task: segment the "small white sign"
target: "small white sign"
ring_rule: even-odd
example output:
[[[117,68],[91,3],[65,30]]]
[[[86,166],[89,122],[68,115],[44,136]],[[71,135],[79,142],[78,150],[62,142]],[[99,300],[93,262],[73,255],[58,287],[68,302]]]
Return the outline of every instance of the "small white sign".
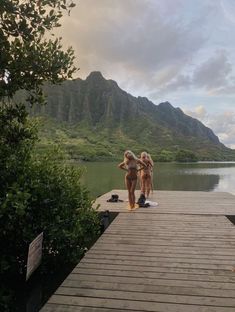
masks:
[[[43,232],[42,232],[30,243],[28,253],[27,265],[26,280],[28,280],[31,275],[37,268],[40,265],[42,257],[42,248],[43,236]]]

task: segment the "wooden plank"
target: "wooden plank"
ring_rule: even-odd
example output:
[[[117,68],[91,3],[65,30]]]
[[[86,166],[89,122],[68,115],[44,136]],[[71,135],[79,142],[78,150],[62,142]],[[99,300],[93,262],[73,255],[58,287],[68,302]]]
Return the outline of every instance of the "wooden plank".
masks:
[[[96,275],[83,274],[70,274],[66,280],[70,280],[77,281],[78,283],[82,280],[100,282],[109,282],[129,284],[155,285],[181,287],[192,287],[210,289],[220,289],[225,291],[230,290],[235,290],[235,286],[234,283],[224,283],[222,282],[218,283],[205,281],[183,280],[160,279],[155,279],[138,277],[112,276],[106,275],[102,275],[94,274]]]
[[[99,244],[97,243],[93,248],[92,250],[106,250],[108,251],[111,247],[112,249],[112,250],[121,251],[129,250],[130,251],[137,251],[142,252],[149,251],[162,252],[166,252],[170,254],[178,253],[189,254],[191,255],[196,254],[213,256],[214,255],[219,255],[234,256],[235,258],[235,251],[232,249],[212,249],[214,248],[209,249],[205,247],[197,247],[172,246],[169,248],[167,248],[163,246],[155,246],[152,249],[153,246],[135,245],[113,245],[112,247],[108,244]]]
[[[107,308],[91,307],[78,306],[70,305],[66,305],[62,304],[62,305],[47,303],[47,305],[43,307],[40,311],[43,312],[123,312],[123,310],[110,308],[112,309]],[[128,308],[128,312],[142,312],[139,310],[129,310]]]
[[[150,285],[119,283],[115,282],[115,280],[112,282],[104,282],[100,281],[98,282],[94,281],[80,280],[79,283],[75,280],[65,280],[62,285],[63,287],[82,288],[103,289],[117,291],[115,290],[142,292],[157,294],[159,293],[161,294],[165,294],[188,295],[195,295],[208,297],[235,298],[235,290],[231,290],[227,289],[225,292],[223,289],[210,289],[194,287],[184,287],[172,286]]]
[[[111,251],[99,249],[97,250],[93,250],[88,253],[96,256],[97,254],[97,258],[100,258],[102,254],[103,255],[108,255],[106,254],[112,255],[115,257],[116,255],[120,255],[128,257],[131,256],[137,257],[141,259],[144,257],[148,257],[149,260],[154,259],[157,257],[161,256],[167,258],[171,258],[178,259],[176,258],[187,259],[212,259],[211,254],[209,255],[204,255],[206,254],[201,255],[195,254],[193,256],[189,254],[178,254],[176,253],[172,254],[165,252],[151,252],[145,251],[147,252],[129,251],[117,251],[113,250]],[[213,259],[221,260],[230,260],[235,262],[234,257],[235,256],[217,255],[213,255]]]
[[[111,237],[100,239],[99,242],[100,243],[104,242],[106,244],[125,244],[138,245],[159,246],[184,246],[197,247],[220,248],[226,248],[230,249],[231,248],[235,249],[235,241],[230,240],[232,241],[227,242],[223,241],[222,242],[214,240],[213,242],[211,241],[202,241],[200,240],[196,241],[195,239],[187,240],[182,240],[171,238],[165,239],[151,238],[153,237],[147,238],[127,237],[129,238],[125,237]]]
[[[145,267],[152,266],[153,266],[154,263],[156,266],[167,267],[186,268],[201,269],[222,270],[227,270],[231,271],[234,267],[232,265],[224,264],[213,264],[207,263],[209,264],[200,263],[196,263],[182,262],[178,263],[178,262],[149,261],[147,262],[139,260],[129,260],[125,259],[121,260],[113,258],[106,258],[105,260],[103,256],[102,259],[99,259],[95,258],[96,260],[95,261],[97,264],[101,263],[105,264],[106,263],[120,264],[125,265],[130,265],[138,267],[139,266],[147,266]],[[94,263],[94,258],[86,258],[86,262],[88,263],[90,262]]]
[[[144,267],[138,266],[138,270],[140,272],[150,272],[181,273],[191,274],[204,275],[215,275],[215,270],[202,269],[186,268],[181,268],[171,267],[173,268],[165,267],[154,266],[148,267]],[[78,267],[76,268],[91,268],[95,269],[95,268],[99,267],[99,270],[107,270],[111,269],[116,270],[136,271],[137,269],[135,266],[129,266],[117,265],[110,263],[106,264],[102,264],[94,262],[95,263],[80,263]],[[226,270],[216,270],[216,276],[224,276],[235,277],[235,275],[233,272]],[[77,271],[73,271],[74,274]]]
[[[213,275],[220,276],[220,275],[225,276],[233,277],[235,276],[234,272],[230,270],[220,269],[214,270],[216,269],[192,268],[162,266],[156,265],[155,263],[150,266],[146,266],[136,265],[137,266],[123,264],[123,263],[114,264],[113,262],[101,263],[94,260],[95,261],[80,263],[74,270],[77,268],[92,268],[94,269],[98,267],[102,270],[102,269],[107,270],[114,268],[113,269],[130,271],[134,271],[138,270],[140,272],[144,271],[147,272],[161,272],[184,273],[195,274],[199,275],[202,274],[209,275]]]
[[[154,312],[180,312],[184,311],[193,312],[234,312],[234,307],[210,306],[197,305],[187,304],[180,304],[160,302],[149,302],[137,300],[129,300],[117,299],[103,298],[89,297],[69,296],[59,295],[55,295],[49,299],[50,304],[51,303],[83,306],[94,307],[107,308],[122,309],[123,311],[131,309],[136,310]]]
[[[145,302],[144,301],[155,303],[153,302],[164,302],[180,304],[186,304],[199,305],[212,306],[231,307],[235,307],[235,298],[226,299],[228,298],[211,297],[191,295],[183,295],[161,294],[162,293],[155,294],[151,293],[143,292],[142,293],[128,290],[124,291],[116,290],[117,291],[99,289],[83,288],[77,288],[61,287],[56,291],[55,295],[60,295],[80,297],[85,297],[106,298],[113,299],[132,300]]]
[[[106,270],[98,269],[100,270],[89,268],[79,268],[81,267],[74,269],[73,273],[70,274],[90,274],[94,275],[95,274],[104,276],[104,275],[108,276],[112,276],[135,277],[145,278],[160,279],[183,280],[205,281],[231,283],[234,287],[235,289],[235,279],[232,275],[231,277],[227,276],[223,276],[215,275],[217,276],[209,275],[196,274],[192,274],[186,273],[188,274],[178,273],[160,272],[139,271],[137,267],[136,271],[118,270]]]
[[[162,191],[153,192],[151,200],[159,202],[159,207],[149,209],[138,209],[134,212],[128,213],[126,209],[127,202],[112,204],[106,202],[112,193],[117,193],[123,200],[128,196],[125,190],[114,190],[98,198],[96,202],[101,204],[100,210],[120,211],[110,226],[74,269],[41,311],[46,312],[87,312],[153,311],[158,312],[235,312],[235,274],[232,270],[235,265],[235,226],[223,215],[228,214],[235,214],[235,196],[225,193]]]
[[[147,209],[143,208],[139,209],[139,213],[151,214],[166,213],[176,213],[213,214],[227,215],[226,214],[234,215],[235,213],[234,209],[235,205],[235,196],[231,194],[227,193],[198,192],[164,191],[154,191],[150,199],[159,203],[159,206],[155,208],[151,208]],[[118,194],[120,198],[124,199],[127,198],[127,192],[123,190],[113,190],[110,192],[105,194],[97,199],[97,203],[101,205],[99,210],[104,210],[108,209],[112,211],[118,211],[127,212],[126,205],[127,207],[127,203],[107,203],[106,200],[110,197],[112,193]],[[135,196],[138,197],[138,191]]]
[[[166,262],[183,263],[197,263],[204,264],[202,263],[209,264],[214,264],[231,265],[231,266],[235,265],[235,261],[234,258],[229,260],[221,258],[222,259],[216,259],[209,257],[205,258],[204,259],[202,255],[201,258],[187,257],[178,258],[158,256],[159,257],[153,257],[151,258],[147,256],[146,257],[142,256],[141,258],[135,256],[129,255],[128,257],[125,255],[117,255],[113,256],[109,254],[103,254],[103,259],[127,260],[127,257],[130,261],[134,260],[135,261],[137,259],[142,261],[146,261],[146,265],[151,264],[153,263],[158,265],[158,263]],[[89,256],[86,257],[86,259],[99,259],[100,257],[100,253],[98,257],[97,254],[93,254],[89,253]]]

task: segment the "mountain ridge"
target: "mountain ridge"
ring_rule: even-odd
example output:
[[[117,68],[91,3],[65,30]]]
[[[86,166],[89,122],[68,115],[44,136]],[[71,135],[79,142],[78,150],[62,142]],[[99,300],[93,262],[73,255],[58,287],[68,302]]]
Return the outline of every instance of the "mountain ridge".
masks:
[[[135,97],[120,88],[114,80],[104,78],[100,72],[95,72],[91,72],[85,80],[79,78],[72,80],[68,80],[60,85],[45,85],[44,91],[47,96],[47,105],[35,108],[30,111],[33,116],[42,116],[51,118],[59,124],[62,123],[67,125],[67,127],[78,128],[79,135],[83,136],[82,128],[86,129],[91,135],[93,131],[107,132],[107,140],[112,144],[112,139],[118,145],[118,134],[127,138],[138,145],[138,151],[141,145],[153,153],[156,154],[165,149],[173,153],[178,149],[183,148],[189,149],[196,153],[199,159],[225,159],[230,154],[234,152],[222,144],[212,130],[196,119],[185,114],[179,107],[175,108],[168,102],[163,102],[157,105],[145,97]],[[129,145],[125,148],[131,148]]]

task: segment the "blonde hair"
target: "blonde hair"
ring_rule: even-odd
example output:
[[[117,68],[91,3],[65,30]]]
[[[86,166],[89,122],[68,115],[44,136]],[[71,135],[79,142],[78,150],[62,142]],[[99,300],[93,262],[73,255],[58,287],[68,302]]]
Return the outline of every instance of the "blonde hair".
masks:
[[[148,157],[148,156],[147,152],[143,151],[142,153],[141,151],[141,159],[143,156]]]
[[[152,159],[150,154],[147,154],[147,156],[153,168],[154,163]]]
[[[124,153],[124,160],[125,164],[129,159],[127,158],[127,154],[129,154],[134,158],[132,159],[137,160],[138,159],[134,153],[130,150],[126,150]]]

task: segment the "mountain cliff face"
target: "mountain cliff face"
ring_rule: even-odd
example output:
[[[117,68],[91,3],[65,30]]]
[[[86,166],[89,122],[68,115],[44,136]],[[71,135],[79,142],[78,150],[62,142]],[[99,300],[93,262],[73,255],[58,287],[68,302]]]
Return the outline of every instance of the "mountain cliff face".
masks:
[[[64,123],[72,127],[79,127],[81,135],[82,125],[86,125],[86,129],[97,132],[106,130],[110,137],[124,136],[144,146],[149,150],[157,152],[164,148],[170,150],[182,148],[188,148],[200,154],[200,150],[210,150],[209,154],[216,150],[223,151],[230,150],[222,144],[212,130],[203,125],[200,121],[184,114],[180,108],[175,108],[168,102],[161,103],[157,106],[144,97],[134,97],[121,89],[119,87],[115,81],[105,79],[100,72],[92,72],[86,80],[78,79],[71,81],[67,81],[60,85],[49,85],[45,86],[45,92],[47,96],[47,105],[33,110],[32,115],[41,115],[48,116],[60,123]],[[131,148],[131,146],[126,146],[126,148]]]

